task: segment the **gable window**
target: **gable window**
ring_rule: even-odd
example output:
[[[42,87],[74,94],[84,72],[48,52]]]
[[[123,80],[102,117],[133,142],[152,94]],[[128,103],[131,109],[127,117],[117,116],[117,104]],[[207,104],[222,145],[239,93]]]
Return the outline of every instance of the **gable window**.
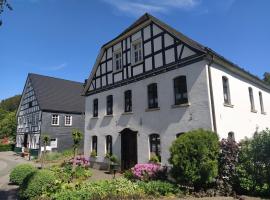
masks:
[[[92,151],[95,151],[97,154],[97,136],[92,136]]]
[[[188,103],[187,86],[186,80],[186,76],[180,76],[174,79],[174,89],[175,101],[175,105],[184,104]]]
[[[159,157],[159,160],[161,156],[160,155],[161,151],[160,146],[160,138],[159,134],[151,134],[149,137],[150,149],[150,153],[153,154],[154,154]]]
[[[51,125],[59,125],[59,115],[55,114],[52,115],[52,120]]]
[[[231,105],[229,104],[231,104],[230,93],[229,85],[229,81],[227,77],[224,76],[222,77],[223,89],[224,103],[227,104]]]
[[[153,84],[148,85],[148,108],[158,108],[158,99],[157,88],[157,84],[155,83],[151,83]]]
[[[255,106],[254,101],[253,90],[250,86],[248,89],[249,91],[249,95],[250,101],[251,111],[255,112]]]
[[[65,118],[65,126],[72,126],[72,116],[68,115],[66,115]]]
[[[94,99],[93,102],[93,117],[98,117],[98,99]]]
[[[125,110],[125,112],[131,112],[132,110],[132,94],[131,90],[127,90],[126,92],[125,90],[124,96]]]
[[[112,154],[112,136],[111,135],[107,135],[106,138],[106,153],[111,156]]]
[[[143,59],[142,44],[142,40],[140,39],[135,41],[132,44],[132,63],[133,65],[138,63],[142,61]]]
[[[261,113],[264,114],[265,114],[264,105],[263,99],[262,92],[259,92],[259,97],[260,103]]]
[[[117,72],[115,71],[120,71],[122,68],[122,56],[121,49],[116,51],[115,50],[113,58],[114,60],[113,59],[114,65],[114,71]]]
[[[112,115],[113,113],[113,97],[114,96],[110,95],[108,96],[107,97],[107,115]]]

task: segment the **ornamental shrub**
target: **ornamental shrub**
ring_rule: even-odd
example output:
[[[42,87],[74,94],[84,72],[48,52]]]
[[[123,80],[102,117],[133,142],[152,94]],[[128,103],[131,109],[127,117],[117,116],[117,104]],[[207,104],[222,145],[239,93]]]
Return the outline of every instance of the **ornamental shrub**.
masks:
[[[35,172],[37,170],[33,165],[29,164],[19,164],[21,165],[18,165],[11,171],[10,176],[10,182],[17,185],[21,185],[22,184],[24,179],[30,174],[33,172]]]
[[[236,173],[234,189],[239,193],[242,194],[258,196],[265,196],[270,197],[270,130],[267,129],[259,133],[255,133],[252,138],[241,141],[240,146],[240,150],[238,159],[238,163],[236,169]]]
[[[156,178],[163,170],[162,166],[158,164],[151,163],[147,163],[145,164],[137,164],[132,168],[131,169],[132,172],[134,177],[137,179],[146,181],[148,180],[152,180]]]
[[[216,133],[201,129],[188,132],[182,135],[175,140],[170,148],[171,156],[169,161],[172,165],[172,169],[171,171],[172,175],[177,182],[181,184],[194,187],[196,191],[207,186],[208,184],[212,183],[218,174],[218,166],[219,144],[218,137]]]
[[[38,170],[28,175],[24,180],[20,188],[19,195],[21,199],[33,199],[39,196],[54,184],[55,176],[53,172],[49,170],[43,169],[42,170]]]

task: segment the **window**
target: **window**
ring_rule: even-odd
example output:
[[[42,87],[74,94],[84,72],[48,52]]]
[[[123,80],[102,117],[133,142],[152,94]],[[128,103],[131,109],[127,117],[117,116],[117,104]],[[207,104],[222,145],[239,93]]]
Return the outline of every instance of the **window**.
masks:
[[[66,115],[65,118],[65,126],[72,126],[72,116],[68,115]]]
[[[249,90],[249,94],[251,109],[251,111],[255,111],[254,98],[253,94],[253,90],[250,86],[248,89]]]
[[[261,112],[263,114],[265,114],[264,108],[264,104],[263,99],[262,92],[259,92],[259,98],[260,102]]]
[[[131,90],[127,90],[126,92],[125,90],[124,96],[125,110],[125,112],[131,112],[132,110],[132,94]]]
[[[98,99],[94,99],[93,102],[93,117],[98,117]]]
[[[92,136],[92,151],[95,151],[97,154],[97,136]]]
[[[142,61],[143,59],[142,54],[143,56],[142,49],[142,43],[141,39],[137,40],[132,43],[132,63],[133,65],[138,63]]]
[[[107,115],[112,115],[113,113],[113,97],[114,96],[110,95],[108,96],[107,97]]]
[[[31,102],[33,101],[29,102],[29,107],[30,109],[33,105],[33,102]]]
[[[223,89],[224,103],[227,104],[231,105],[229,104],[231,104],[230,93],[229,85],[229,81],[227,77],[224,76],[222,77]]]
[[[112,136],[111,135],[107,135],[106,138],[106,153],[110,155],[111,157],[112,153]]]
[[[57,138],[54,138],[50,139],[50,144],[51,148],[57,148]]]
[[[153,154],[154,154],[159,157],[160,160],[160,155],[161,151],[160,148],[160,136],[157,134],[152,134],[149,136],[150,148],[150,153]]]
[[[50,124],[55,125],[59,125],[59,115],[55,114],[54,114],[52,116],[52,123]]]
[[[118,71],[122,69],[122,56],[121,49],[115,52],[114,53],[114,58],[113,56],[114,62],[114,71]]]
[[[158,108],[158,101],[157,88],[157,84],[155,83],[148,85],[148,108]]]
[[[186,76],[181,76],[174,79],[174,89],[175,101],[175,105],[183,104],[188,103],[187,86],[186,80]]]

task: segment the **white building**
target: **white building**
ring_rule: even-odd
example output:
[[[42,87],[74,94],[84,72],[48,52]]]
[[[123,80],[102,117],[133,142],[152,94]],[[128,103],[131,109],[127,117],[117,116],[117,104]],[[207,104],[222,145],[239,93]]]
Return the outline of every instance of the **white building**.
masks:
[[[166,164],[170,156],[169,147],[178,135],[191,130],[200,128],[209,129],[218,133],[221,138],[227,137],[229,132],[234,132],[235,138],[239,140],[245,137],[250,137],[257,130],[261,130],[270,126],[270,87],[256,77],[250,74],[211,50],[192,40],[150,15],[146,14],[113,40],[102,46],[84,91],[86,97],[84,153],[88,156],[93,149],[97,151],[97,162],[103,162],[106,153],[115,154],[121,162],[122,170],[131,167],[136,163],[149,162],[151,151],[160,156],[162,163]]]

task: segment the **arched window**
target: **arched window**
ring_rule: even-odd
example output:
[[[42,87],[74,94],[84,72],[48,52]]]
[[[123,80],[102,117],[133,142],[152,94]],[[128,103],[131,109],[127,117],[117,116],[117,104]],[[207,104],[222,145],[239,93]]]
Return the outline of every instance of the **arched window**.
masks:
[[[112,115],[113,113],[113,97],[114,96],[110,95],[108,96],[107,97],[107,115]]]
[[[150,153],[153,153],[160,158],[161,156],[160,157],[161,152],[160,145],[160,138],[159,134],[152,134],[149,136],[150,148]]]
[[[181,132],[176,134],[176,138],[177,138],[184,134],[186,132]]]
[[[153,84],[148,85],[148,108],[158,108],[158,99],[157,88],[157,84],[155,83],[151,83]]]
[[[94,99],[93,102],[93,117],[98,117],[98,99]]]
[[[261,112],[263,115],[265,113],[264,108],[264,104],[263,99],[262,92],[259,92],[259,98],[260,102]]]
[[[97,154],[97,136],[92,136],[92,151],[95,150]]]
[[[223,89],[224,103],[227,104],[231,104],[230,92],[229,85],[229,81],[227,77],[224,76],[222,77]]]
[[[106,154],[112,155],[112,136],[111,135],[107,135],[106,138]]]
[[[187,86],[186,80],[186,76],[179,76],[174,79],[174,91],[175,101],[175,105],[183,104],[188,103]]]
[[[125,106],[124,108],[125,112],[131,112],[132,110],[132,94],[131,90],[128,90],[124,92],[124,106]]]
[[[248,89],[249,91],[249,95],[250,101],[251,111],[255,111],[254,98],[253,94],[253,90],[250,86]]]

